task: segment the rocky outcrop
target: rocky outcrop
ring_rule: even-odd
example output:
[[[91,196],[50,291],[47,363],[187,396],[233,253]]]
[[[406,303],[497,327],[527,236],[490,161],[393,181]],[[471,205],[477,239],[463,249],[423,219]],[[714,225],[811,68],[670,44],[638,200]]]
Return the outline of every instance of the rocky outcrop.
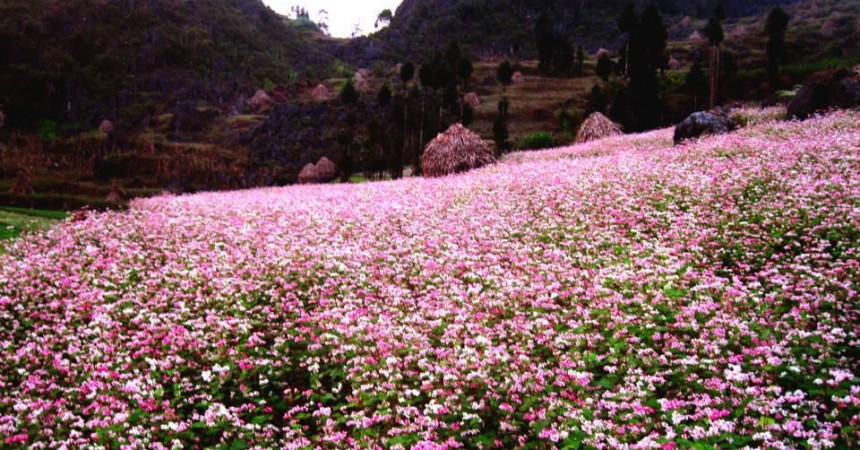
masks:
[[[692,114],[688,117],[675,128],[674,139],[675,145],[687,140],[694,139],[707,135],[713,135],[729,133],[738,127],[737,123],[730,117],[728,111],[723,109],[718,108],[707,112],[703,111],[697,112]]]
[[[820,72],[810,77],[788,106],[787,116],[788,120],[797,119],[804,120],[816,113],[839,108],[852,108],[860,106],[860,74],[856,70],[841,69],[829,71]]]

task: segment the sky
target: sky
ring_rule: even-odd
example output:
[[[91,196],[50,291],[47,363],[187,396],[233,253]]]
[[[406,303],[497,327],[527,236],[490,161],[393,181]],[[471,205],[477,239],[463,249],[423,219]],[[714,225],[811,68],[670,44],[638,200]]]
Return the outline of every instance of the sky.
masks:
[[[330,35],[337,37],[351,37],[357,23],[361,26],[361,34],[368,34],[375,31],[374,24],[379,13],[385,9],[391,9],[393,13],[402,0],[262,0],[269,6],[278,13],[289,15],[291,7],[296,5],[304,7],[309,13],[312,20],[318,21],[319,11],[323,9],[328,12],[328,22]]]

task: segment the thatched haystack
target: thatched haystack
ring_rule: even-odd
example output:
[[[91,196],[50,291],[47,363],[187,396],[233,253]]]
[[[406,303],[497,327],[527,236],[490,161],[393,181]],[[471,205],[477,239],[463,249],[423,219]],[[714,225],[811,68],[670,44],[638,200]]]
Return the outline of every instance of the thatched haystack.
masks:
[[[698,31],[694,31],[688,38],[689,41],[701,41],[705,39],[704,35],[700,32]]]
[[[525,78],[522,72],[518,71],[513,74],[512,79],[512,83],[516,85],[520,85],[524,83],[525,82]]]
[[[577,133],[575,140],[576,144],[580,144],[610,137],[622,135],[623,132],[620,127],[604,115],[596,111],[588,117],[583,123]]]
[[[669,70],[676,71],[681,70],[682,66],[681,62],[677,59],[673,57],[668,61],[667,66]]]
[[[474,92],[468,92],[464,97],[464,102],[474,108],[479,106],[481,103],[478,95]]]
[[[254,108],[259,109],[264,108],[271,105],[273,102],[272,98],[263,90],[258,90],[249,102],[249,105]]]
[[[110,120],[104,119],[100,124],[98,129],[99,133],[104,134],[102,135],[107,135],[111,134],[114,130],[115,129],[114,125]]]
[[[333,179],[337,176],[337,169],[335,164],[331,160],[326,157],[322,157],[315,166],[318,176],[321,181],[329,181]]]
[[[124,191],[114,182],[110,186],[109,192],[106,197],[106,201],[114,203],[120,203],[125,199],[126,195]]]
[[[9,193],[15,195],[32,195],[35,193],[32,182],[32,177],[30,171],[27,169],[21,169],[18,173],[14,181],[9,190]]]
[[[326,99],[330,97],[331,93],[329,89],[323,84],[319,84],[313,89],[312,94],[313,98],[320,100]]]
[[[298,180],[297,180],[299,184],[310,184],[319,183],[321,180],[317,167],[313,164],[308,163],[301,171],[298,176]]]
[[[453,125],[446,131],[438,136],[427,145],[421,158],[422,176],[427,177],[438,177],[463,172],[494,163],[496,159],[490,149],[479,136],[462,125],[458,123]]]

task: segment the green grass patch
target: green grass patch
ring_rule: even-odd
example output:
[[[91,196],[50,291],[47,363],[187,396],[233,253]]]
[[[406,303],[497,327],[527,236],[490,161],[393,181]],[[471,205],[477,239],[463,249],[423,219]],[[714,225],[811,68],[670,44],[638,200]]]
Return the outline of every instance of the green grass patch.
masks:
[[[519,148],[523,150],[536,150],[556,147],[556,142],[552,133],[541,131],[521,137]]]
[[[60,211],[52,211],[10,207],[0,207],[0,240],[12,239],[19,237],[22,233],[46,230],[50,228],[58,222],[68,217],[67,213]]]

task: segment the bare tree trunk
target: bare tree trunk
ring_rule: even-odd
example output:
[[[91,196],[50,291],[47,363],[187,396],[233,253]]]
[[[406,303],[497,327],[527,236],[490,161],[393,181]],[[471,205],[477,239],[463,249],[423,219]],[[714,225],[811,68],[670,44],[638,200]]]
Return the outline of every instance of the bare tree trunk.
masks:
[[[711,46],[710,71],[710,87],[709,108],[713,108],[716,106],[719,74],[720,66],[720,50],[719,46]]]

